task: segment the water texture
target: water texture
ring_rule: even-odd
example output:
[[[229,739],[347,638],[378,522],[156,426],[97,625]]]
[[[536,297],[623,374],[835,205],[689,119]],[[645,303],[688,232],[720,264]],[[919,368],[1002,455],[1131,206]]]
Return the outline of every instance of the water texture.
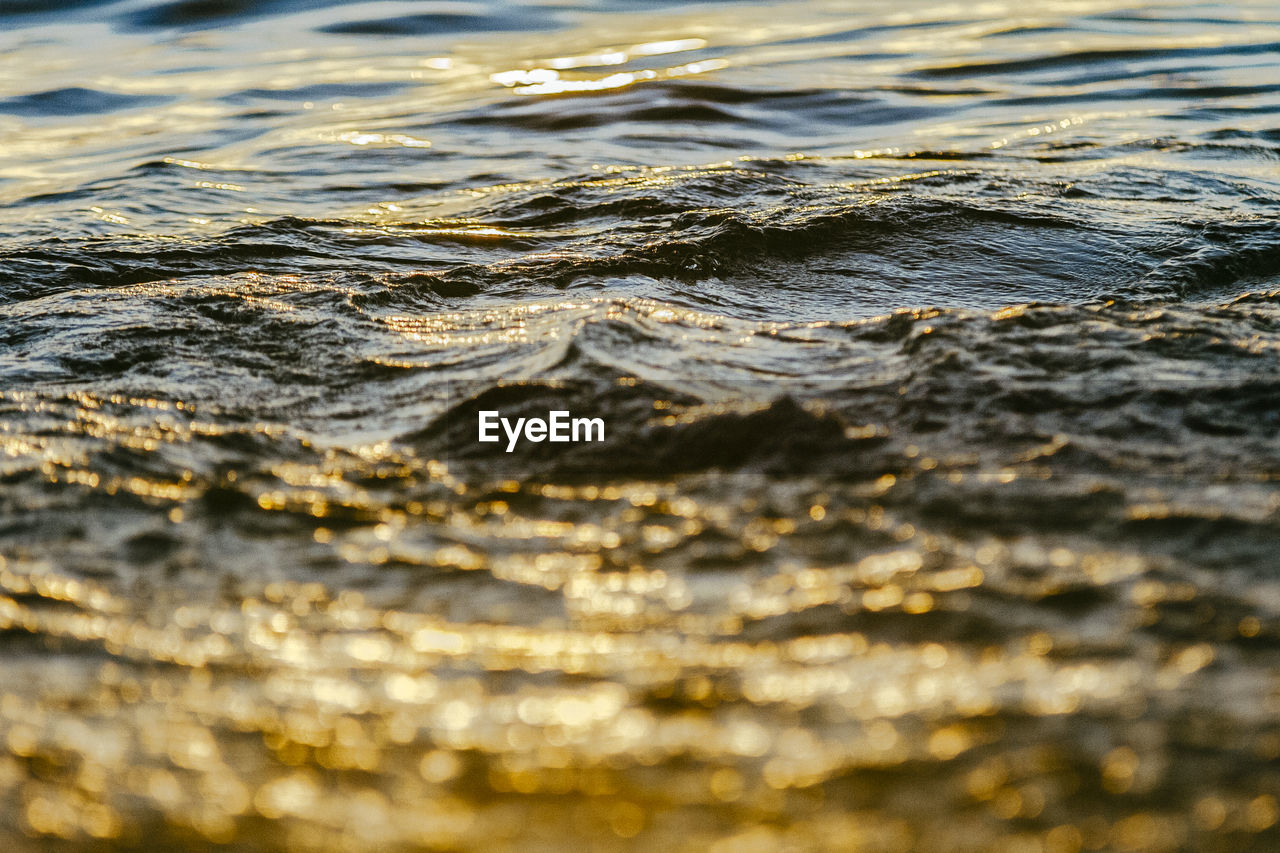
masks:
[[[1272,2],[582,2],[12,0],[0,4],[0,837],[4,850],[1041,851],[1276,850],[1280,840],[1280,13]],[[604,442],[503,448],[475,442],[478,411],[520,417],[561,409],[606,421]]]

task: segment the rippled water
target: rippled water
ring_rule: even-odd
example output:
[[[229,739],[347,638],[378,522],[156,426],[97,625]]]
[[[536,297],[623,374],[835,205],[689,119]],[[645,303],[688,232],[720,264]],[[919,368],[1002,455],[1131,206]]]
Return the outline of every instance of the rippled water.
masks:
[[[0,834],[4,849],[463,850],[1275,850],[1280,838],[1280,16],[1273,2],[1127,4],[1124,0],[965,3],[335,2],[328,0],[11,0],[0,4]],[[563,409],[605,420],[605,442],[500,448],[475,441],[478,411],[517,417]]]

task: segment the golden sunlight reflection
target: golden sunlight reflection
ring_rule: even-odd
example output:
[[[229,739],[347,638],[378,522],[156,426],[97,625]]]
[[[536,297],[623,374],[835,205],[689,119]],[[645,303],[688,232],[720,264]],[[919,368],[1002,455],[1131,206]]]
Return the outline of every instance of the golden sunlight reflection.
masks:
[[[336,134],[336,139],[357,146],[397,146],[409,148],[427,148],[432,147],[430,141],[405,134],[352,131],[346,131]]]
[[[1052,744],[1021,757],[994,748],[1018,720],[1082,713],[1131,715],[1142,682],[1169,693],[1204,671],[1216,654],[1209,643],[1186,647],[1165,661],[1059,654],[1057,644],[1079,642],[1041,631],[980,644],[877,640],[856,629],[753,640],[746,626],[833,607],[848,614],[965,613],[973,594],[999,594],[1027,583],[1008,567],[1031,560],[1106,587],[1144,570],[1132,557],[990,543],[967,555],[935,537],[897,526],[879,504],[841,505],[832,494],[802,498],[802,517],[751,520],[735,533],[747,553],[762,553],[835,524],[898,532],[904,544],[846,564],[797,563],[716,580],[681,570],[660,555],[739,515],[721,500],[698,498],[670,485],[637,482],[606,486],[519,485],[465,505],[405,508],[436,519],[458,542],[433,546],[415,540],[403,514],[384,514],[378,527],[316,536],[357,561],[384,547],[383,563],[480,572],[561,595],[564,616],[536,626],[456,620],[403,609],[316,581],[264,582],[236,603],[194,598],[174,602],[166,620],[156,623],[131,599],[34,563],[0,568],[0,628],[103,649],[112,659],[72,658],[43,676],[36,694],[0,680],[0,712],[7,734],[0,779],[20,786],[26,825],[43,836],[126,840],[139,802],[159,811],[171,825],[218,843],[232,843],[260,819],[276,820],[298,849],[339,850],[352,843],[472,847],[515,835],[529,818],[584,821],[574,832],[621,842],[688,814],[744,810],[787,819],[788,837],[809,838],[857,824],[867,846],[911,834],[874,810],[850,813],[822,793],[853,774],[926,766],[998,819],[1038,814],[1056,777]],[[1184,837],[1187,816],[1137,812],[1039,836],[1044,844],[1073,838]],[[1135,742],[1097,754],[1101,783],[1118,792],[1147,785],[1159,759]],[[1277,822],[1275,801],[1218,799],[1197,808],[1202,823],[1230,813],[1257,832]],[[513,509],[522,494],[565,505],[600,504],[598,525],[566,524]],[[280,472],[293,490],[258,501],[267,511],[287,511],[337,479],[337,472]],[[461,543],[481,536],[492,542],[545,542],[543,552],[481,555]],[[641,545],[647,560],[620,571],[612,554],[628,550],[624,540]],[[17,777],[13,763],[36,761],[50,769],[39,777]],[[690,828],[690,844],[725,843],[709,828]],[[96,711],[85,715],[68,697],[93,694]],[[1169,590],[1145,591],[1142,607],[1159,606]]]
[[[612,73],[601,77],[565,77],[559,71],[549,68],[538,68],[500,72],[490,75],[490,79],[520,95],[544,95],[624,88],[638,82],[662,79],[674,79],[702,74],[728,67],[729,61],[722,59],[709,59],[659,70],[647,69]]]
[[[419,467],[384,444],[316,461],[278,464],[270,488],[246,484],[260,512],[314,524],[313,547],[350,571],[378,568],[384,586],[363,591],[340,579],[239,578],[234,596],[169,593],[149,602],[37,561],[0,562],[0,629],[96,652],[66,656],[32,683],[19,660],[0,673],[0,712],[7,751],[0,761],[0,791],[21,801],[25,828],[43,837],[137,842],[140,812],[162,815],[168,831],[223,844],[276,832],[290,849],[337,851],[354,845],[474,848],[523,836],[531,819],[609,847],[681,836],[688,850],[746,843],[705,820],[784,827],[771,841],[802,844],[838,831],[873,849],[911,849],[929,824],[911,827],[874,806],[849,809],[851,780],[867,778],[904,797],[924,772],[974,810],[973,832],[995,848],[1033,842],[1045,849],[1170,849],[1209,824],[1260,834],[1278,821],[1274,799],[1204,789],[1194,813],[1114,808],[1078,824],[1033,821],[1084,776],[1117,795],[1151,790],[1161,780],[1161,747],[1140,733],[1075,747],[1093,764],[1073,770],[1052,739],[1017,747],[1027,733],[1071,716],[1138,721],[1147,707],[1212,676],[1225,647],[1207,640],[1123,656],[1129,630],[1198,595],[1190,583],[1155,580],[1151,563],[1127,552],[1045,545],[1033,538],[966,542],[898,519],[891,500],[918,473],[973,464],[908,453],[909,467],[859,484],[769,488],[749,478],[731,492],[678,481],[468,483],[439,460]],[[931,639],[909,626],[972,620],[995,602],[1033,601],[1081,591],[1106,598],[1124,614],[1107,628],[1051,622],[962,639]],[[569,311],[700,325],[698,312],[598,301],[524,306],[519,313],[385,317],[390,328],[457,346],[498,317],[510,329]],[[407,573],[447,584],[461,574],[478,580],[472,589],[521,589],[526,597],[484,604],[483,619],[463,599],[424,609],[404,601],[387,580]],[[126,432],[130,410],[185,413],[187,404],[147,398],[80,399],[85,429]],[[198,523],[202,498],[182,481],[130,485],[130,492],[169,507],[173,523]],[[388,506],[370,491],[387,477],[420,478],[438,491]],[[121,488],[79,468],[76,458],[50,456],[49,475],[97,491]],[[869,544],[851,554],[821,556],[821,543],[836,530]],[[1052,440],[1017,464],[1031,466],[1065,446]],[[139,448],[157,453],[162,433],[133,432]],[[6,452],[31,452],[33,440],[9,436]],[[1256,637],[1262,622],[1245,618],[1237,633]]]

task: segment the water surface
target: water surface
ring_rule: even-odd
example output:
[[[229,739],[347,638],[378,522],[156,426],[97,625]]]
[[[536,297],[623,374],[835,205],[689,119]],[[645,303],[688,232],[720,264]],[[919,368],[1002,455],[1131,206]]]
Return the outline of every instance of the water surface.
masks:
[[[0,6],[0,829],[6,849],[456,850],[1272,850],[1280,843],[1280,576],[1280,16],[1272,3],[991,2],[427,2],[20,0]],[[606,442],[500,450],[474,442],[477,411],[530,416],[561,408],[606,420]]]

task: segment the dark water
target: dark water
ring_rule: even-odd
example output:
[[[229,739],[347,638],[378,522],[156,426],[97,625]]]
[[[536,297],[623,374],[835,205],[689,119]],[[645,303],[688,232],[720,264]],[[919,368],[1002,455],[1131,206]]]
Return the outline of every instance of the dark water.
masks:
[[[1276,850],[1280,837],[1280,14],[1272,2],[749,3],[7,0],[0,9],[0,830],[4,849],[909,851]],[[475,442],[478,410],[528,416],[559,408],[605,419],[605,442],[496,449]]]

